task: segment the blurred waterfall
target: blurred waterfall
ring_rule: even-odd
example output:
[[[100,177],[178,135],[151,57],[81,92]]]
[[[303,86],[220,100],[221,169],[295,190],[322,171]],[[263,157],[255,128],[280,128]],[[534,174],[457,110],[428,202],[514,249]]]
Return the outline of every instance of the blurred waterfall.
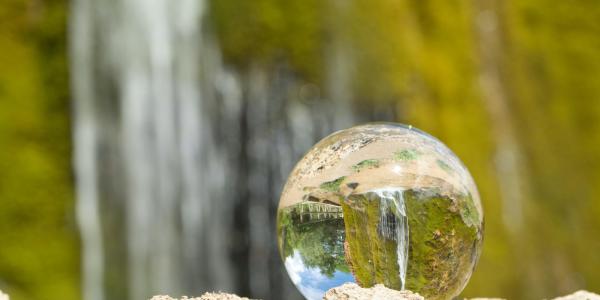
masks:
[[[242,72],[223,65],[218,45],[205,24],[206,2],[201,0],[114,0],[108,1],[74,0],[72,5],[71,44],[75,161],[78,203],[77,212],[82,238],[84,298],[88,300],[115,299],[145,299],[154,294],[193,295],[209,290],[225,290],[263,299],[300,299],[284,271],[276,251],[275,214],[281,188],[294,163],[319,139],[335,130],[368,120],[378,112],[366,111],[357,114],[350,101],[351,56],[339,42],[324,51],[331,58],[324,90],[315,84],[303,82],[285,64],[267,67],[255,65]]]

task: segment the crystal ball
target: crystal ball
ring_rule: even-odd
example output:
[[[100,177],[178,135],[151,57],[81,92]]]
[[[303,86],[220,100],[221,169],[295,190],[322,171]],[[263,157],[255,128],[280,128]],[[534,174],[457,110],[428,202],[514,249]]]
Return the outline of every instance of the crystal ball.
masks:
[[[427,299],[450,299],[458,295],[466,285],[480,256],[483,234],[483,213],[477,188],[467,169],[454,153],[436,138],[411,126],[392,123],[372,123],[358,126],[333,133],[316,144],[296,165],[284,186],[279,205],[277,219],[278,244],[281,256],[291,280],[308,300],[320,300],[328,289],[350,282],[366,287],[382,284],[389,288],[417,292]]]

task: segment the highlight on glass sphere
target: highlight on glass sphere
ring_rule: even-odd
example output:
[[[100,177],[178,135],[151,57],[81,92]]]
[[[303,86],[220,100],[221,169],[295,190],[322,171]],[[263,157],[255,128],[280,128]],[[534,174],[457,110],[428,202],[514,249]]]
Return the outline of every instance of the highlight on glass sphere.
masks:
[[[371,123],[336,132],[320,141],[299,161],[289,177],[282,193],[278,209],[277,228],[279,250],[291,280],[308,300],[320,300],[328,289],[350,282],[366,287],[382,284],[389,288],[417,292],[427,299],[450,299],[460,294],[470,277],[481,252],[483,233],[483,213],[478,192],[471,175],[455,154],[436,138],[412,127],[393,123]]]

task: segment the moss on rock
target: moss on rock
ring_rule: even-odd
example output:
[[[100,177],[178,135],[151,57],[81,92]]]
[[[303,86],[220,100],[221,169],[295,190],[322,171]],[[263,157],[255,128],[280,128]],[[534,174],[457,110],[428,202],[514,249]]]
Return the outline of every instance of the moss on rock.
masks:
[[[404,196],[409,226],[409,253],[405,287],[410,290],[417,291],[428,299],[445,299],[457,295],[462,289],[471,274],[474,262],[479,254],[479,246],[481,242],[481,229],[478,215],[470,197],[453,199],[428,190],[406,190]],[[397,261],[397,242],[380,235],[381,202],[376,193],[353,194],[342,202],[346,235],[345,255],[357,282],[365,288],[381,283],[390,288],[400,289],[402,284]]]
[[[475,262],[479,254],[481,241],[481,228],[465,221],[460,211],[456,211],[456,203],[451,198],[415,190],[405,191],[405,198],[410,232],[409,257],[406,288],[417,292],[429,299],[446,299],[459,293],[466,283],[472,271]]]
[[[360,172],[362,169],[369,168],[375,168],[379,167],[380,163],[379,160],[375,159],[368,159],[360,162],[353,166],[352,165],[352,169],[356,172]]]
[[[394,159],[398,161],[407,161],[416,159],[419,155],[418,151],[414,149],[402,149],[404,150],[396,151],[394,154]]]
[[[334,180],[322,183],[319,187],[324,190],[332,192],[336,192],[338,191],[341,184],[346,177],[344,176],[343,176]]]
[[[347,243],[346,253],[350,258],[352,270],[356,281],[364,287],[371,287],[378,283],[381,283],[390,288],[401,289],[401,281],[399,275],[399,267],[397,263],[397,243],[393,240],[383,237],[379,232],[379,220],[381,219],[380,198],[374,193],[351,195],[347,200],[342,202]]]

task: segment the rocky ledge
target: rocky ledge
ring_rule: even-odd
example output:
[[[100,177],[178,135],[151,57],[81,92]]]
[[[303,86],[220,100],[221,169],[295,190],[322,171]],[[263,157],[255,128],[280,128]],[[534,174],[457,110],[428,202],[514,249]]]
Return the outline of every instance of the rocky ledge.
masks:
[[[323,300],[402,300],[423,300],[424,298],[418,294],[407,291],[398,291],[389,289],[381,285],[377,285],[371,288],[360,288],[357,284],[348,283],[329,290],[325,295]],[[183,296],[180,300],[251,300],[250,299],[231,294],[223,293],[206,293],[200,297],[191,298]],[[600,295],[582,290],[566,296],[554,298],[553,300],[600,300]],[[151,300],[179,300],[170,296],[159,295],[151,298]],[[499,298],[472,298],[469,300],[502,300]],[[0,300],[9,300],[9,296],[0,291]]]
[[[600,300],[600,295],[588,292],[588,291],[581,290],[569,295],[552,299],[555,300]]]
[[[362,288],[354,283],[346,283],[341,286],[331,289],[324,296],[323,300],[375,300],[379,299],[402,300],[424,300],[424,298],[418,294],[407,290],[399,291],[387,288],[381,284],[378,284],[370,288]]]
[[[218,292],[220,293],[206,293],[203,295],[199,297],[190,298],[185,296],[179,299],[180,300],[249,300],[248,298],[242,297],[236,296],[238,295],[224,293]],[[163,295],[158,295],[160,296],[155,296],[150,299],[151,300],[178,300],[178,299]]]
[[[325,295],[323,300],[424,300],[424,297],[410,291],[399,291],[387,288],[379,284],[371,288],[362,288],[353,283],[347,283],[343,285],[329,290]],[[207,293],[198,298],[192,298],[184,297],[179,300],[249,300],[246,298],[242,298],[235,295],[223,293]],[[581,290],[569,295],[552,299],[553,300],[600,300],[600,295]],[[155,296],[150,300],[178,300],[167,296]],[[470,300],[504,300],[500,298],[471,298]],[[3,300],[0,296],[0,300]]]

